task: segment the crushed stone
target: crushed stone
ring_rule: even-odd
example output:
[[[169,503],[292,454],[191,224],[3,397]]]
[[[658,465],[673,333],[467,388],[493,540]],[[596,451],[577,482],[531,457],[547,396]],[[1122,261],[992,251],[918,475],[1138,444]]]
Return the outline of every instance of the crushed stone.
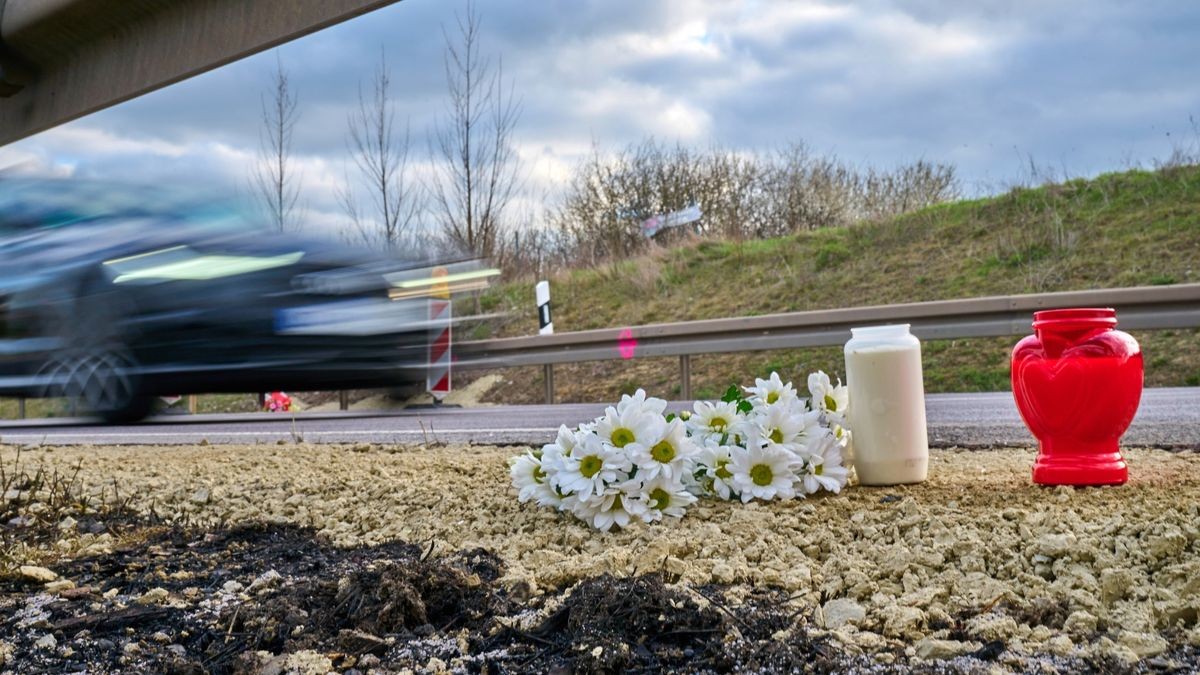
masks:
[[[930,659],[947,658],[966,645],[982,650],[1068,656],[1102,654],[1122,664],[1155,657],[1170,647],[1198,642],[1200,614],[1200,454],[1141,449],[1127,451],[1132,480],[1123,487],[1082,489],[1036,487],[1028,479],[1034,454],[1029,448],[988,451],[943,450],[931,452],[930,481],[920,485],[875,488],[851,487],[841,494],[785,502],[741,504],[701,501],[680,520],[601,535],[566,515],[518,503],[509,485],[507,459],[521,449],[461,445],[428,448],[299,445],[24,449],[21,461],[61,471],[83,460],[78,478],[96,499],[118,492],[144,514],[196,525],[262,521],[310,526],[339,546],[375,545],[394,540],[422,542],[438,553],[480,548],[495,552],[506,564],[501,582],[517,594],[540,595],[606,574],[621,576],[662,571],[684,586],[715,584],[782,589],[797,608],[822,611],[832,638],[863,652],[882,654],[923,644]]]

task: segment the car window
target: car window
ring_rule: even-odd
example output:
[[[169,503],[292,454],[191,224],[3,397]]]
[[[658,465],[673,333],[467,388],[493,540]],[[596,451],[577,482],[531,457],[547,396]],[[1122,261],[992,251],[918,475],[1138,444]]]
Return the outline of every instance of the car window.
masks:
[[[99,182],[60,180],[0,180],[0,236],[9,236],[38,229],[48,229],[107,222],[114,218],[150,218],[172,220],[193,227],[234,232],[258,229],[263,227],[250,209],[238,201],[180,188],[154,188]]]

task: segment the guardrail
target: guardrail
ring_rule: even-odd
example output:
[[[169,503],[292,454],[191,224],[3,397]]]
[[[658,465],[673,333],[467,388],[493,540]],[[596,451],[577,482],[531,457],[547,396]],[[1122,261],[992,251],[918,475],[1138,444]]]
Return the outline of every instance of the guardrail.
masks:
[[[546,402],[554,400],[553,364],[603,360],[680,356],[681,398],[691,399],[690,356],[701,354],[842,345],[849,339],[851,326],[909,322],[915,335],[924,340],[1025,335],[1031,331],[1031,312],[1046,309],[1093,306],[1116,308],[1121,328],[1135,330],[1191,328],[1200,327],[1200,284],[1176,285],[1031,294],[812,311],[592,330],[547,335],[460,342],[455,344],[456,369],[465,370],[543,365]]]

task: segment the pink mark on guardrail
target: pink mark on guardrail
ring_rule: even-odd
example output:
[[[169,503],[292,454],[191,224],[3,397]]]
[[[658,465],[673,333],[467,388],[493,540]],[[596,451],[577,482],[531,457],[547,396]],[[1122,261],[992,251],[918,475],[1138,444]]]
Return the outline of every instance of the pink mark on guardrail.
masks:
[[[626,328],[621,331],[618,337],[618,349],[620,354],[623,359],[628,360],[633,358],[635,354],[637,346],[637,340],[633,336],[631,328]]]

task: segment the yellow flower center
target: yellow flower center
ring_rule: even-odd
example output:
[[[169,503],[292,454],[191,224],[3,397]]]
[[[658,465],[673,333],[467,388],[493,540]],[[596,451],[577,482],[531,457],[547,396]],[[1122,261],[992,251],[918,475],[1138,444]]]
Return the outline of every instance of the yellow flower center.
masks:
[[[826,394],[824,398],[825,405],[828,410],[837,412],[837,403],[833,397],[829,394]]]
[[[617,428],[612,431],[611,438],[611,444],[618,448],[622,448],[635,440],[635,435],[630,429],[624,428]]]
[[[668,463],[674,459],[676,455],[676,449],[665,439],[652,447],[650,453],[653,459],[661,463]]]
[[[752,467],[749,473],[752,480],[757,486],[765,486],[770,485],[773,481],[773,472],[770,466],[763,464],[759,464]]]
[[[545,476],[544,472],[540,466],[535,466],[533,472],[533,478],[536,483],[540,484],[544,483]]]
[[[728,469],[729,460],[717,460],[715,473],[718,478],[726,481],[732,478],[732,474]]]
[[[580,463],[580,473],[587,478],[591,478],[601,470],[603,465],[601,458],[595,455],[591,455],[582,459]]]
[[[728,426],[728,422],[725,418],[719,417],[713,417],[710,421],[709,426],[713,429],[719,431],[724,430]]]
[[[670,493],[661,488],[656,488],[651,492],[649,496],[653,503],[655,509],[662,511],[669,506],[671,501]]]
[[[777,428],[772,430],[768,437],[773,442],[777,444],[783,444],[783,435],[781,429]]]
[[[823,475],[823,464],[816,464],[814,468],[814,475],[819,476]]]
[[[779,392],[772,391],[767,394],[766,400],[767,404],[772,404],[776,402],[779,398]]]

